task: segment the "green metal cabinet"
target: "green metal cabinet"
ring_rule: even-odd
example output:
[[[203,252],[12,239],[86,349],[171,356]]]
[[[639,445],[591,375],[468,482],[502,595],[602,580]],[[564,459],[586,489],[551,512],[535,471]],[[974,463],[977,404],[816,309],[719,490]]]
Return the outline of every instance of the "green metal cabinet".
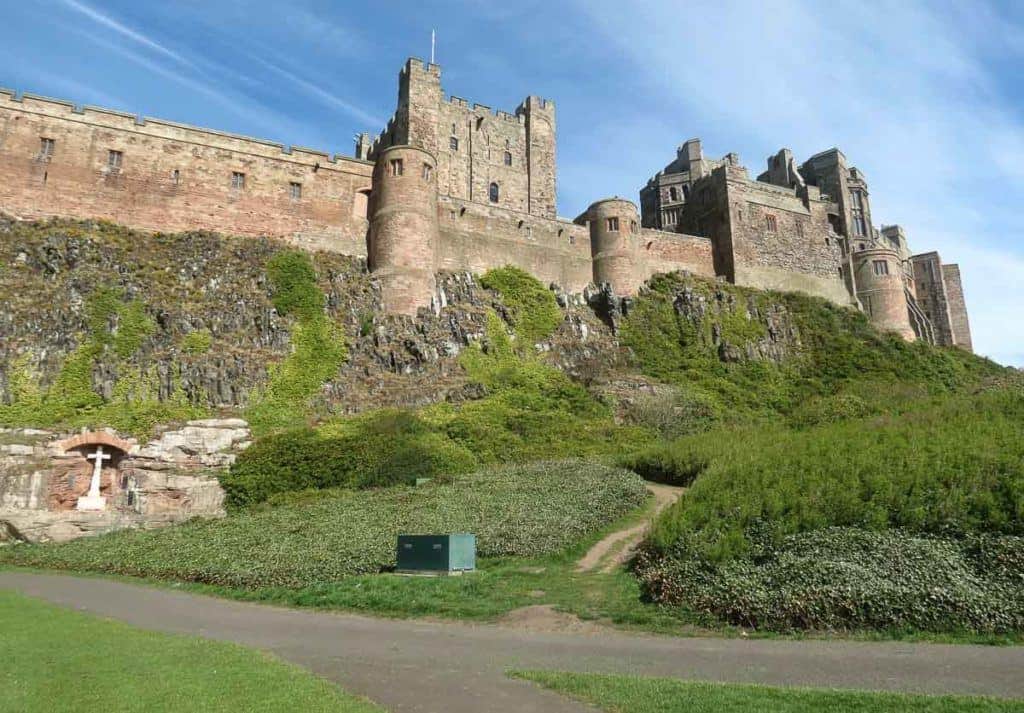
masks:
[[[443,535],[398,535],[396,571],[407,573],[447,573],[471,571],[475,569],[476,549],[475,535],[466,533]]]

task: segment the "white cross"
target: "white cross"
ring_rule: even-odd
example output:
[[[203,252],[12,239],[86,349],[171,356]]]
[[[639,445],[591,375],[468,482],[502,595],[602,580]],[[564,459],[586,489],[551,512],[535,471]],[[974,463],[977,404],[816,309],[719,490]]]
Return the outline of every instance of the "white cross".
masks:
[[[95,461],[89,492],[87,497],[92,498],[98,498],[100,494],[100,484],[103,465],[103,461],[112,459],[112,455],[104,453],[102,445],[98,445],[95,453],[87,455],[86,458]]]

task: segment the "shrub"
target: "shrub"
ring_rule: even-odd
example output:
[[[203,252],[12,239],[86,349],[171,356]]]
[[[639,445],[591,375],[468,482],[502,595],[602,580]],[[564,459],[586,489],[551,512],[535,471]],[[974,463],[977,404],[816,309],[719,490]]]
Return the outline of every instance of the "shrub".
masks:
[[[184,352],[191,355],[205,354],[209,351],[212,345],[212,335],[210,331],[205,329],[190,332],[183,337],[181,347]]]
[[[517,337],[525,346],[529,347],[547,338],[562,321],[563,317],[552,292],[530,274],[516,267],[507,266],[490,270],[481,277],[481,284],[486,288],[492,289],[500,294]]]
[[[1019,390],[1001,390],[970,397],[949,397],[898,415],[820,425],[800,431],[772,428],[723,430],[649,449],[625,463],[631,467],[663,471],[683,482],[700,473],[686,497],[667,511],[652,532],[654,545],[668,550],[677,540],[687,540],[703,555],[720,562],[749,554],[754,545],[753,531],[763,527],[776,545],[787,535],[833,526],[873,529],[900,528],[919,533],[952,534],[986,533],[1024,535],[1024,399]]]
[[[364,491],[337,490],[317,492],[313,498],[293,493],[276,506],[255,508],[219,520],[195,521],[157,531],[128,530],[100,537],[82,539],[60,545],[21,545],[0,549],[0,560],[19,564],[125,574],[242,587],[286,586],[299,587],[334,581],[347,576],[377,572],[394,565],[396,536],[400,533],[475,532],[481,557],[538,556],[559,552],[641,505],[647,499],[644,484],[634,473],[582,461],[562,461],[488,470],[455,478],[454,482]]]
[[[417,478],[438,478],[471,471],[478,463],[471,452],[446,439],[411,413],[399,411],[382,411],[368,414],[320,431],[307,428],[278,433],[260,439],[240,455],[230,472],[220,478],[230,505],[237,506],[263,502],[276,493],[336,487],[362,488],[414,483]]]
[[[1024,537],[1009,536],[962,539],[914,536],[904,531],[873,532],[849,528],[830,528],[786,537],[777,548],[766,546],[756,559],[736,560],[723,564],[708,561],[679,541],[667,557],[648,549],[637,559],[636,568],[645,595],[654,601],[707,613],[735,625],[772,630],[813,629],[875,629],[1004,633],[1024,631],[1024,588],[1020,572],[1004,567],[1009,561],[1018,567],[1024,560]]]
[[[655,430],[662,439],[671,440],[692,433],[705,431],[722,418],[721,409],[714,398],[695,389],[670,387],[653,394],[641,394],[634,398],[625,408],[625,418],[631,422]]]

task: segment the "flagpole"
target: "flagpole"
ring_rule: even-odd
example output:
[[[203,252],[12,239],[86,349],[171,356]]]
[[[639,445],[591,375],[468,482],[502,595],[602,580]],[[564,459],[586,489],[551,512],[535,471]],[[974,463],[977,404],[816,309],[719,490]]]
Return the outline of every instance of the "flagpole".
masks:
[[[436,31],[432,30],[431,37],[431,48],[430,63],[433,64],[435,63],[435,32]]]

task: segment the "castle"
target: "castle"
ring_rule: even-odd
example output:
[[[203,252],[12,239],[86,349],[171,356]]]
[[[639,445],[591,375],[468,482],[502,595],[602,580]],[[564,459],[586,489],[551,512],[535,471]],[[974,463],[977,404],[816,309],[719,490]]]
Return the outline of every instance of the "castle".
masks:
[[[653,274],[679,270],[757,288],[800,291],[864,310],[876,325],[906,338],[971,349],[970,330],[958,266],[943,264],[937,252],[913,255],[900,226],[873,227],[866,178],[835,148],[797,164],[787,148],[769,159],[767,170],[753,181],[734,153],[719,160],[705,159],[699,139],[684,142],[671,162],[640,190],[640,206],[619,197],[598,200],[572,222],[556,215],[556,123],[554,102],[531,95],[512,114],[444,95],[439,66],[410,58],[400,72],[397,110],[382,133],[359,135],[351,158],[31,95],[0,89],[0,211],[22,218],[104,218],[136,228],[160,231],[209,229],[238,235],[276,235],[303,249],[332,251],[363,257],[379,280],[386,309],[410,315],[438,301],[434,275],[440,271],[482,271],[511,264],[574,293],[590,284],[607,285],[617,296],[630,296]]]

